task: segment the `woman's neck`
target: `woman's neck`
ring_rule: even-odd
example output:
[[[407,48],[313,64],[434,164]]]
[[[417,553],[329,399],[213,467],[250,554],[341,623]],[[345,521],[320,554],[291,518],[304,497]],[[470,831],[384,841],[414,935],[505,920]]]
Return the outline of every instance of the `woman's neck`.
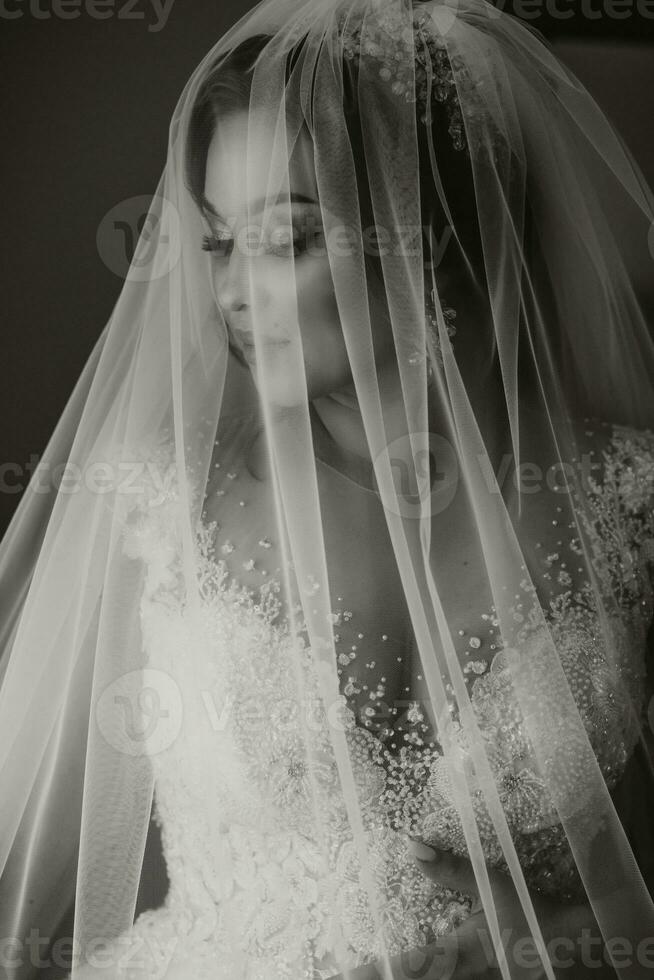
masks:
[[[330,437],[338,447],[365,460],[371,461],[371,454],[363,422],[362,412],[353,383],[338,391],[315,399],[310,403]],[[380,402],[383,414],[385,444],[389,445],[407,435],[406,403],[396,363],[385,369],[380,369],[377,376]],[[501,454],[511,450],[504,408],[500,398],[498,404],[487,403],[496,387],[491,384],[483,388],[488,410],[484,418],[485,430],[482,436],[494,467],[501,461]],[[259,479],[266,479],[269,475],[269,463],[265,437],[261,429],[255,439],[249,454],[248,468]],[[429,425],[434,434],[447,438],[449,427],[445,419],[438,420],[435,400],[431,400]]]
[[[346,450],[364,458],[370,458],[369,451],[358,400],[353,385],[341,391],[315,399],[311,404],[335,443]]]
[[[313,400],[312,404],[320,419],[334,441],[343,449],[370,461],[371,456],[363,421],[361,409],[355,390],[354,382],[339,391]],[[379,396],[383,411],[386,441],[390,442],[406,434],[407,428],[406,423],[405,402],[396,365],[389,370],[380,369],[377,376],[379,389]]]

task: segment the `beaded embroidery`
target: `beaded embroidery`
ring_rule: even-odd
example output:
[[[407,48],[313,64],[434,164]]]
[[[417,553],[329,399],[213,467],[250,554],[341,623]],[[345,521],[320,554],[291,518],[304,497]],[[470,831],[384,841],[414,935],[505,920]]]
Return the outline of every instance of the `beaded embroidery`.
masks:
[[[616,427],[586,480],[585,538],[593,553],[593,566],[609,609],[614,606],[608,625],[612,651],[605,649],[593,589],[587,580],[574,589],[563,549],[542,556],[543,577],[557,584],[547,611],[548,629],[608,789],[615,787],[639,736],[640,723],[647,724],[644,652],[647,630],[654,614],[652,587],[652,559],[654,555],[654,434]],[[526,581],[512,611],[519,626],[516,649],[501,649],[492,659],[489,671],[473,680],[470,701],[487,743],[487,751],[505,813],[529,885],[572,902],[586,895],[564,832],[538,767],[528,764],[533,752],[511,689],[511,666],[526,671],[536,691],[546,691],[553,683],[540,665],[539,652],[546,639]],[[450,787],[448,767],[443,755],[431,744],[422,749],[407,745],[393,764],[394,784],[389,788],[388,803],[395,806],[395,825],[409,827],[428,843],[466,857],[467,848]],[[506,865],[481,793],[473,803],[487,862],[506,871]],[[570,814],[579,810],[587,827],[589,842],[598,829],[591,806],[584,809],[584,771],[573,771],[567,774]],[[467,754],[466,739],[454,713],[451,731],[463,754]],[[425,796],[404,794],[407,781],[426,783]],[[582,542],[573,534],[565,546],[571,558],[582,553]],[[572,737],[559,730],[550,737],[554,753],[557,740]],[[532,613],[523,615],[525,605]]]
[[[467,116],[474,111],[477,83],[472,78],[463,60],[456,53],[451,42],[439,33],[434,15],[429,11],[407,6],[395,0],[388,1],[367,12],[364,32],[359,21],[348,14],[340,25],[344,55],[349,60],[358,64],[364,59],[376,67],[379,77],[388,84],[393,95],[418,105],[422,124],[430,121],[430,105],[441,103],[445,108],[449,123],[448,130],[455,150],[464,151],[469,147],[462,109],[461,96],[465,91]],[[413,26],[406,26],[409,16]]]
[[[202,604],[196,621],[183,606],[173,466],[161,446],[154,455],[163,475],[156,489],[125,517],[125,553],[147,565],[140,616],[150,665],[174,678],[184,696],[188,725],[169,750],[154,755],[156,810],[171,885],[164,908],[141,914],[130,936],[148,938],[148,949],[165,950],[174,937],[179,960],[194,977],[242,976],[250,980],[330,977],[336,969],[329,955],[338,949],[352,968],[380,955],[351,839],[309,647],[278,624],[279,585],[273,576],[263,583],[257,597],[231,580],[214,547],[217,525],[200,526],[197,537]],[[637,722],[628,705],[643,706],[643,638],[653,610],[649,562],[654,554],[654,434],[615,429],[588,482],[585,536],[594,547],[594,564],[605,593],[619,597],[614,624],[615,656],[611,662],[598,642],[592,588],[583,582],[575,589],[564,556],[577,554],[583,543],[575,536],[542,557],[542,571],[556,586],[549,604],[548,623],[573,694],[608,786],[616,785],[637,738]],[[428,943],[460,923],[470,912],[471,899],[427,881],[416,868],[401,833],[406,830],[456,854],[468,853],[452,796],[448,768],[416,701],[405,714],[409,730],[398,753],[390,753],[382,737],[355,725],[347,684],[339,711],[344,722],[376,881],[384,900],[384,934],[390,953]],[[530,765],[530,748],[508,687],[509,665],[516,651],[499,649],[486,671],[483,661],[470,659],[471,701],[485,736],[500,795],[527,881],[544,892],[572,901],[579,893],[578,873],[544,782]],[[325,836],[317,842],[310,781],[299,722],[285,713],[297,700],[291,660],[299,651],[310,724],[313,776]],[[505,868],[491,821],[480,798],[474,801],[484,853],[490,864]],[[529,654],[522,660],[537,672],[540,622],[526,615],[518,634]],[[201,692],[209,695],[214,734],[197,723],[203,712]],[[154,976],[154,953],[142,973],[127,974],[128,979]],[[465,752],[465,737],[455,715],[451,726]],[[334,626],[352,617],[346,609],[334,615]],[[514,609],[519,622],[524,605],[519,594]],[[473,657],[481,644],[466,641]]]

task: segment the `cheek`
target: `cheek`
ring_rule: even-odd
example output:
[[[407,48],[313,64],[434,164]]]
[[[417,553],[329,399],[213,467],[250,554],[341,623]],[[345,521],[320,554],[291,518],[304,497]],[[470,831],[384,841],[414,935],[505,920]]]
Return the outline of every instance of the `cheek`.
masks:
[[[320,344],[328,337],[332,344],[344,344],[341,323],[328,261],[324,260],[316,263],[296,266],[296,280],[298,311],[303,343],[305,347],[314,344]]]

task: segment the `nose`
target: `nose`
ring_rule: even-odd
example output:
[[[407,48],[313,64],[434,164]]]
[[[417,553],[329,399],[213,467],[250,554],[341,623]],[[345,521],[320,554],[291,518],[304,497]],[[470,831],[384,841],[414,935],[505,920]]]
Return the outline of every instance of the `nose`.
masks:
[[[248,270],[242,256],[237,256],[237,250],[233,249],[228,261],[223,260],[213,277],[215,298],[220,308],[226,312],[239,312],[247,308],[249,291],[250,287]]]

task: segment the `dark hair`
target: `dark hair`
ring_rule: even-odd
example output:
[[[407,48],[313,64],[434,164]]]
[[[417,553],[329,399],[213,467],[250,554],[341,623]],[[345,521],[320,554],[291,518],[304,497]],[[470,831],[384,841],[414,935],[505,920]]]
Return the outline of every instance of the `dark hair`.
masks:
[[[239,109],[248,110],[251,84],[250,79],[256,59],[271,39],[268,35],[255,35],[244,42],[219,61],[202,83],[193,105],[189,122],[185,152],[186,184],[197,206],[201,209],[204,188],[206,165],[209,147],[219,119]]]
[[[422,246],[426,266],[433,268],[435,279],[447,285],[445,301],[458,308],[462,302],[475,311],[464,318],[480,320],[479,299],[485,296],[483,285],[485,277],[471,162],[466,149],[456,149],[450,131],[450,118],[444,106],[437,102],[432,106],[432,117],[429,128],[418,116],[421,110],[416,106]],[[247,39],[218,60],[201,85],[190,114],[185,151],[185,175],[187,186],[198,207],[202,208],[208,150],[219,120],[237,111],[249,109],[252,76],[256,61],[273,38],[260,33]],[[360,208],[361,227],[370,228],[375,225],[366,164],[365,146],[358,97],[358,68],[355,60],[343,58],[343,115],[352,149]],[[430,149],[430,139],[437,158],[439,174],[457,235],[452,235],[449,222],[435,186]],[[364,259],[370,283],[384,284],[382,260],[366,249]],[[288,83],[294,68],[304,54],[305,36],[286,55],[285,76]],[[313,119],[306,119],[307,129],[311,135]],[[431,277],[426,269],[425,281],[429,290]]]
[[[249,110],[251,78],[256,61],[271,40],[271,36],[260,34],[247,39],[217,62],[200,87],[191,112],[187,136],[186,155],[186,181],[192,197],[200,208],[203,193],[208,149],[219,119],[240,109]],[[431,139],[438,156],[439,172],[461,244],[470,260],[481,259],[474,186],[471,167],[467,151],[456,149],[449,131],[450,120],[444,107],[439,102],[432,106]],[[433,242],[440,242],[448,221],[434,185],[427,126],[417,118],[421,218],[424,254],[434,260],[432,249]],[[362,227],[370,227],[374,222],[365,220],[372,215],[372,207],[368,197],[363,135],[357,97],[358,73],[355,61],[343,59],[343,101],[344,117],[352,147],[361,206]],[[287,56],[286,73],[287,82],[303,50],[304,39],[296,43]],[[451,268],[456,261],[453,248],[447,250],[446,264]],[[381,276],[381,265],[376,258],[376,273]]]

